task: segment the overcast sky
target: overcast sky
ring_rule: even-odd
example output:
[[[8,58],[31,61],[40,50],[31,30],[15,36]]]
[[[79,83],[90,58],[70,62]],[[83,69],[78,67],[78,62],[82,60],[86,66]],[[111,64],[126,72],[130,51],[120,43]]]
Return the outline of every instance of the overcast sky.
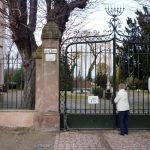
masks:
[[[102,32],[105,28],[106,30],[108,26],[107,27],[107,23],[110,19],[110,16],[106,14],[105,7],[107,6],[112,7],[110,6],[115,7],[124,7],[125,9],[123,14],[119,17],[122,23],[122,27],[123,29],[126,24],[126,21],[127,17],[135,18],[136,17],[135,12],[137,9],[141,9],[141,6],[137,4],[138,3],[133,0],[105,0],[105,5],[99,5],[95,13],[92,13],[88,18],[88,25],[85,26],[86,29],[91,30],[97,30]]]
[[[94,9],[82,11],[84,10],[80,10],[76,13],[75,11],[75,15],[72,15],[74,16],[69,18],[71,18],[68,22],[67,31],[65,34],[66,37],[70,36],[73,34],[69,34],[77,30],[78,31],[86,30],[90,31],[94,31],[95,30],[100,32],[100,34],[103,34],[103,30],[108,30],[108,21],[109,21],[111,17],[106,13],[105,8],[106,7],[119,7],[123,8],[124,7],[125,9],[122,15],[119,17],[122,23],[122,30],[124,30],[124,28],[126,25],[126,21],[127,17],[135,18],[136,17],[135,12],[137,9],[141,9],[141,6],[137,4],[134,0],[103,0],[105,4],[100,3],[103,1],[99,0],[101,2],[93,8]],[[36,33],[36,39],[39,46],[41,43],[40,34],[41,36],[41,30],[37,30]],[[72,21],[73,23],[75,25],[72,25]],[[78,24],[81,24],[81,25],[78,26]],[[85,17],[83,20],[83,16]],[[82,22],[83,22],[82,25],[81,22]],[[89,12],[90,10],[90,14]]]

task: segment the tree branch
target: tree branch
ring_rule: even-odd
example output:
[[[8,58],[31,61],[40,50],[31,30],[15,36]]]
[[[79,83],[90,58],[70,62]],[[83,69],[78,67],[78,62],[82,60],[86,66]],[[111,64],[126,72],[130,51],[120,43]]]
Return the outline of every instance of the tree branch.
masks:
[[[72,1],[67,3],[67,1],[65,0],[53,0],[54,7],[53,5],[53,8],[55,9],[50,8],[52,7],[51,4],[52,0],[45,0],[47,4],[47,19],[48,21],[53,20],[56,22],[59,28],[59,29],[63,35],[63,33],[66,27],[66,23],[67,23],[71,12],[76,8],[80,8],[81,9],[85,8],[86,5],[89,0],[72,0]]]
[[[30,31],[31,29],[34,33],[36,27],[37,13],[37,0],[30,0],[30,10],[29,21],[29,25]]]
[[[7,0],[8,4],[9,12],[9,19],[11,30],[14,32],[12,33],[17,33],[17,31],[18,31],[20,35],[20,31],[24,30],[25,26],[27,26],[27,17],[28,19],[27,15],[28,17],[27,10],[27,2],[23,0],[14,1],[12,0]]]
[[[70,11],[72,11],[76,8],[78,8],[82,9],[86,7],[87,3],[89,0],[73,0],[75,1],[71,1],[68,5]]]
[[[27,5],[27,1],[25,0],[15,0],[17,1],[11,0],[7,0],[8,4],[9,12],[9,17],[10,27],[12,31],[12,37],[17,46],[20,53],[23,59],[30,59],[32,56],[32,52],[34,52],[35,51],[37,46],[36,43],[34,35],[34,32],[36,24],[36,20],[33,20],[37,18],[35,16],[37,12],[38,11],[34,11],[38,8],[35,8],[37,5],[36,6],[36,1],[32,0],[31,1],[30,6],[30,15],[33,15],[33,17],[30,16],[30,21],[28,26],[28,16]],[[32,12],[31,8],[32,9],[34,8],[34,10]],[[30,29],[31,25],[33,27]]]

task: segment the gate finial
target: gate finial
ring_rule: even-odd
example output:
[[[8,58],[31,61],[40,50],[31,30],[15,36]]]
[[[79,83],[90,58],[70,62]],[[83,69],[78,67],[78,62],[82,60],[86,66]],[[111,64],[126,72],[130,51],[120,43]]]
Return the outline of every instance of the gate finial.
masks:
[[[117,17],[121,15],[122,15],[122,14],[124,11],[124,7],[117,7],[107,6],[106,8],[105,6],[106,13],[111,16],[113,17]]]

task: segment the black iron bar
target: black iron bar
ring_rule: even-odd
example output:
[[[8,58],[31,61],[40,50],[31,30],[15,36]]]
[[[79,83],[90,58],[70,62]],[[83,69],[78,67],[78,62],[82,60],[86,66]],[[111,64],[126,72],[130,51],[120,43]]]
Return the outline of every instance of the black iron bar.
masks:
[[[85,89],[86,90],[87,84],[86,85],[87,79],[87,65],[88,59],[87,58],[87,54],[85,54],[85,79],[84,83]],[[86,113],[87,105],[87,100],[86,96],[86,92],[85,90],[85,95],[84,93],[85,97],[85,100],[84,98],[85,102],[85,115],[87,112]],[[86,53],[88,50],[88,45],[86,43],[85,48]]]
[[[65,58],[64,66],[64,72],[63,70],[64,74],[64,80],[65,84],[63,85],[65,90],[65,94],[63,95],[65,95],[64,104],[64,114],[66,115],[67,111],[67,65],[68,61],[67,58],[68,52],[67,53],[68,49],[68,48],[67,46],[65,53],[65,54],[64,58],[65,56],[64,60]],[[63,118],[65,119],[66,116]],[[63,121],[65,122],[66,120]]]
[[[83,45],[81,43],[81,54],[80,52],[81,58],[81,88],[83,85],[83,79],[84,81],[83,74],[83,65],[82,67],[83,62],[83,58],[82,53],[83,49]],[[81,112],[81,107],[82,109],[81,103],[82,99],[80,99],[80,114]],[[83,90],[82,89],[82,91],[83,91]]]
[[[79,80],[78,77],[79,79],[78,74],[78,63],[77,58],[75,60],[76,66],[76,89],[77,91],[79,88],[78,89],[79,85],[79,83],[78,80]],[[78,92],[76,91],[75,100],[75,112],[77,112],[77,98]],[[78,46],[76,43],[75,48],[76,48],[75,51],[75,56],[76,58],[77,56],[77,54],[78,50],[77,52]]]
[[[104,59],[105,71],[104,69],[105,73],[106,78],[107,78],[107,70],[108,72],[107,67],[107,54],[106,53],[107,49],[106,42],[103,44],[105,44],[104,49],[105,47],[105,52],[104,56],[105,60]],[[106,94],[107,90],[106,92],[107,88],[107,82],[105,86],[104,84],[105,89],[104,92],[105,90],[104,97],[104,115],[106,112]],[[106,80],[107,80],[107,79],[106,79]]]
[[[115,66],[116,62],[116,35],[114,32],[113,45],[113,95],[114,99],[116,95],[116,64]],[[116,106],[113,101],[113,114],[116,115]],[[115,23],[115,22],[114,21],[114,23]]]
[[[21,66],[21,83],[20,87],[21,93],[21,108],[23,108],[23,90],[22,92],[24,85],[23,87],[24,81],[23,83],[24,78],[23,80],[24,76],[22,65],[20,62],[19,65]],[[20,58],[18,58],[19,60],[20,61]],[[19,54],[18,53],[18,55],[19,55]]]
[[[147,57],[147,71],[148,77],[149,79],[150,73],[149,75],[150,71],[150,67],[149,69],[150,65],[149,66],[150,62],[150,47],[149,49],[150,45],[147,45],[147,51],[148,55],[146,55]],[[146,113],[150,114],[150,92],[148,87],[148,90],[147,95],[148,93],[147,100],[147,106],[148,112]],[[148,79],[146,80],[148,81]]]
[[[70,101],[67,101],[67,103],[70,103],[70,108],[69,109],[72,114],[72,110],[73,106],[72,108],[73,104],[72,106],[73,100],[72,92],[71,91],[71,96]],[[73,55],[73,49],[71,45],[71,57],[70,55],[71,59],[71,68],[73,64],[74,66],[73,61],[73,57],[72,59]],[[71,70],[72,77],[73,79],[72,78],[73,82],[72,80],[73,84],[74,84],[73,71]]]
[[[7,103],[6,104],[7,106],[6,106],[8,110],[8,97],[9,85],[9,75],[10,69],[10,65],[9,58],[10,60],[10,55],[8,53],[7,58],[7,82],[6,80],[7,84],[7,90],[8,88],[7,93],[7,101],[6,99]]]
[[[89,53],[90,54],[90,58],[89,59],[90,59],[90,66],[92,62],[92,51],[91,51],[92,46],[89,48],[90,52]],[[91,104],[90,104],[90,114],[92,113],[92,108],[91,108]],[[92,80],[92,76],[90,76],[91,79]],[[95,74],[96,77],[96,74]],[[92,73],[91,73],[92,74]],[[89,77],[88,77],[89,78]],[[90,79],[89,80],[90,80]],[[90,92],[91,93],[91,92]]]
[[[98,70],[99,68],[99,72],[98,73],[102,72],[101,71],[101,65],[102,57],[101,59],[102,55],[102,51],[101,47],[102,48],[100,43],[100,49],[99,47],[100,52],[99,63],[100,64]],[[99,97],[100,103],[100,115],[101,113],[102,101],[102,99],[103,98]],[[96,86],[96,83],[95,81],[95,85]],[[95,87],[95,89],[97,88]]]
[[[19,103],[20,106],[20,102],[18,103],[17,94],[18,96],[17,92],[18,94],[18,89],[20,89],[19,86],[21,85],[18,85],[18,79],[17,77],[16,90],[16,110],[18,106]],[[18,69],[21,74],[21,70],[19,70],[18,65],[19,64],[18,61],[18,54],[17,56],[16,60],[17,58],[16,63],[16,69],[18,72]]]
[[[98,56],[97,56],[98,54],[97,54],[97,51],[96,48],[97,48],[97,43],[93,44],[94,45],[93,53],[95,53],[95,58],[94,59],[95,59],[95,64],[94,65],[95,67],[94,68],[95,68],[95,77],[97,73],[97,70],[96,70],[96,63],[97,61],[96,62]],[[95,104],[94,112],[96,113],[96,104]],[[91,76],[93,76],[91,75]],[[92,74],[92,73],[91,73]],[[92,77],[91,77],[92,78]],[[95,83],[96,83],[96,82]]]
[[[12,81],[12,77],[14,74],[14,67],[13,69],[14,65],[14,60],[13,55],[10,60],[11,60],[11,73],[12,75],[10,77],[10,81],[9,81],[11,88],[11,106],[9,107],[13,108],[13,103],[14,99],[13,96],[14,98],[13,94],[14,95],[13,91],[14,87],[13,88],[14,84],[13,86],[14,83]],[[9,105],[9,104],[8,103],[8,105]]]

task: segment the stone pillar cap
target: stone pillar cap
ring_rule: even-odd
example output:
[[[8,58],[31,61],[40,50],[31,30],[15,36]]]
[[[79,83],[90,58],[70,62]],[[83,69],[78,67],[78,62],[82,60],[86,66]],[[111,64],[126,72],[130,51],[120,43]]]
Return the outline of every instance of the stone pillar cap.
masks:
[[[44,27],[42,33],[42,39],[59,39],[61,35],[60,31],[57,25],[54,21],[49,21]]]

